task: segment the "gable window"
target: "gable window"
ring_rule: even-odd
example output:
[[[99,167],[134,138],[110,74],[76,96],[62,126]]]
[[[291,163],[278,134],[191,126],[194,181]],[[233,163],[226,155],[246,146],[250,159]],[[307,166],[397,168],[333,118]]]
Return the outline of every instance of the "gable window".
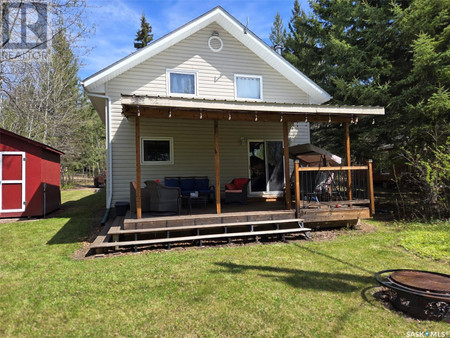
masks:
[[[167,80],[168,95],[174,95],[172,94],[183,96],[183,95],[192,96],[197,96],[197,72],[193,71],[175,70],[167,70],[167,76],[168,82]]]
[[[262,89],[262,76],[246,75],[235,74],[235,93],[236,99],[263,100]]]
[[[141,160],[143,164],[153,164],[158,165],[173,164],[173,138],[143,138],[141,141]]]

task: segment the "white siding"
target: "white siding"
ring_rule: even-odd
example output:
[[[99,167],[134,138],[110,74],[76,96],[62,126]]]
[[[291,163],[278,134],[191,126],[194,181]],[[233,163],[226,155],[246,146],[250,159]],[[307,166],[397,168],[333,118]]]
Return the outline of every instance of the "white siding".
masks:
[[[141,123],[141,134],[142,138],[151,137],[173,137],[174,147],[174,165],[141,165],[142,181],[159,179],[163,181],[165,176],[174,176],[205,175],[209,177],[211,185],[215,182],[213,121],[173,120],[149,119],[142,118]],[[243,122],[231,121],[219,121],[219,128],[221,184],[222,187],[236,177],[248,177],[249,173],[248,162],[248,140],[282,140],[282,123],[274,123]],[[135,180],[134,119],[130,118],[129,120],[123,119],[113,140],[113,202],[120,200],[129,200],[129,182]],[[117,136],[121,134],[120,143],[117,143]]]
[[[109,89],[114,93],[144,95],[155,95],[166,96],[166,69],[176,69],[193,70],[198,72],[198,98],[234,100],[234,74],[262,75],[263,79],[263,101],[287,103],[308,103],[308,96],[296,86],[271,67],[219,26],[218,24],[214,23],[139,65],[112,80],[108,84]],[[207,42],[213,31],[218,31],[224,45],[222,51],[217,53],[209,49]]]
[[[129,182],[135,180],[135,159],[134,118],[128,120],[121,115],[122,109],[120,102],[121,94],[152,95],[166,96],[166,69],[185,69],[198,71],[198,98],[234,100],[234,74],[238,73],[263,76],[263,85],[264,101],[291,103],[308,103],[308,96],[221,28],[217,23],[211,25],[110,81],[106,85],[106,94],[112,98],[111,112],[112,148],[112,170],[113,202],[129,199]],[[214,185],[213,121],[173,120],[162,120],[141,118],[141,137],[174,137],[174,165],[142,165],[142,182],[149,179],[163,179],[167,176],[206,175]],[[220,139],[221,186],[235,177],[248,177],[248,162],[247,139],[273,140],[282,140],[282,123],[245,123],[233,121],[221,121],[219,125]],[[218,31],[224,43],[223,50],[218,53],[212,52],[206,44],[213,31]],[[291,129],[290,136],[292,144],[309,142],[309,129],[303,126],[299,134]]]

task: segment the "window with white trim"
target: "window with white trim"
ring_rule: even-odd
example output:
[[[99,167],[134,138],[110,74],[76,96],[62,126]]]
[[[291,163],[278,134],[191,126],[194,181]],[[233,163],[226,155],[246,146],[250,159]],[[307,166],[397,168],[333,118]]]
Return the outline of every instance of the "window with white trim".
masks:
[[[235,82],[235,95],[236,99],[240,99],[259,100],[259,101],[263,100],[262,81],[262,76],[248,75],[235,74],[234,78]]]
[[[197,72],[193,71],[175,70],[167,70],[166,74],[167,78],[167,95],[186,96],[197,96]]]
[[[141,160],[142,164],[163,165],[172,164],[174,163],[173,154],[173,138],[142,138],[141,143]]]

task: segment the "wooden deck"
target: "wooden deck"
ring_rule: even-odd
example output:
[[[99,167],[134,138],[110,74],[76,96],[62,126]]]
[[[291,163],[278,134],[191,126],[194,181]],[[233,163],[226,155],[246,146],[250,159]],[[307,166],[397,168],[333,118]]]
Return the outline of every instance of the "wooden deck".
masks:
[[[260,236],[271,236],[283,240],[286,234],[304,233],[308,236],[310,230],[320,228],[353,225],[360,219],[370,217],[369,207],[359,207],[357,202],[348,203],[338,202],[317,203],[317,202],[304,203],[301,213],[297,216],[295,210],[285,210],[284,202],[274,200],[270,201],[252,201],[245,205],[224,205],[221,214],[215,214],[215,205],[209,204],[205,207],[192,208],[192,214],[184,214],[175,216],[152,214],[143,214],[143,218],[138,219],[128,211],[125,217],[116,217],[109,227],[105,226],[101,233],[90,247],[98,253],[107,250],[118,250],[124,247],[132,247],[135,251],[139,247],[146,247],[166,244],[168,249],[174,243],[184,243],[188,245],[195,242],[200,245],[209,240],[230,242],[237,238],[254,237],[257,241]]]

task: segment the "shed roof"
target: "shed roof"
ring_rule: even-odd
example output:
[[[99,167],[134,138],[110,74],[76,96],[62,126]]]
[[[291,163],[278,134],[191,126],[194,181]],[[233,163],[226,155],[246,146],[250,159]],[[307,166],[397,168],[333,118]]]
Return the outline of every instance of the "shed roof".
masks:
[[[219,25],[263,60],[271,66],[300,89],[308,94],[310,98],[310,103],[315,104],[321,104],[330,100],[331,96],[304,74],[293,66],[271,48],[267,44],[221,7],[218,6],[213,9],[157,40],[145,47],[116,62],[83,80],[83,85],[87,91],[94,91],[108,81],[116,77],[130,69],[188,37],[215,21]]]
[[[17,134],[12,132],[5,129],[0,128],[0,145],[1,143],[1,136],[4,135],[12,137],[22,141],[33,145],[40,148],[56,153],[60,155],[64,155],[64,153],[52,147],[47,145],[30,139]]]

